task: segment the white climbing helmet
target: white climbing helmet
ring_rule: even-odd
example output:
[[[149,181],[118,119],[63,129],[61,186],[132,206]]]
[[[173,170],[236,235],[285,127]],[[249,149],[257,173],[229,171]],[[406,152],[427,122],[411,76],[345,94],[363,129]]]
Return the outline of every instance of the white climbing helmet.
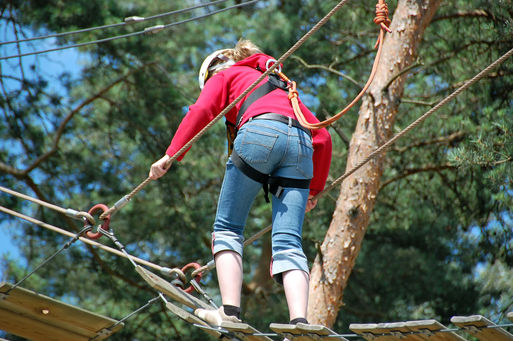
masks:
[[[222,50],[218,50],[212,53],[208,56],[206,58],[203,62],[200,69],[199,73],[198,78],[200,89],[203,89],[205,83],[211,73],[221,69],[226,68],[236,63],[234,61],[222,53],[228,50],[224,49]],[[217,60],[223,61],[223,63],[218,64],[211,66]]]

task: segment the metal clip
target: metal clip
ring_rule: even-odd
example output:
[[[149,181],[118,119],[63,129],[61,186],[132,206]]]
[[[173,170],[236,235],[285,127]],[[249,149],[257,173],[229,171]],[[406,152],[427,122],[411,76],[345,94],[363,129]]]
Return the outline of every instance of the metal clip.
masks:
[[[118,210],[125,206],[130,200],[131,199],[127,196],[129,195],[125,195],[124,197],[117,201],[114,205],[115,210]]]
[[[435,334],[432,330],[428,329],[420,329],[420,333],[429,337],[431,337],[435,335]]]
[[[360,334],[366,339],[371,341],[375,339],[376,339],[376,335],[370,332],[364,332]]]
[[[272,58],[271,58],[266,61],[266,70],[270,68],[270,63],[277,63],[277,60]],[[276,73],[281,73],[282,70],[281,65],[278,65],[273,71]]]
[[[277,198],[281,198],[280,197],[284,190],[284,187],[283,187],[279,185],[278,185],[275,193],[274,194]]]
[[[403,332],[397,331],[391,331],[389,334],[393,336],[399,338],[397,339],[402,339],[406,337],[406,336]]]
[[[480,332],[480,328],[477,328],[479,327],[472,325],[468,325],[470,326],[462,326],[462,329],[466,331],[467,331],[472,334],[476,334]]]
[[[97,332],[95,338],[100,337],[104,337],[108,336],[113,333],[112,332],[109,328],[103,328],[103,329]]]
[[[156,25],[154,26],[145,28],[144,30],[144,34],[155,34],[161,31],[165,28],[164,25]]]
[[[324,338],[324,336],[321,336],[317,334],[313,333],[308,333],[304,335],[308,336],[311,339],[315,341],[322,341]]]
[[[75,218],[81,219],[80,218],[78,214],[80,213],[78,211],[68,208],[67,208],[65,213],[68,217]]]
[[[144,17],[136,16],[129,16],[131,17],[126,17],[124,20],[125,23],[135,23],[144,21],[145,19]]]

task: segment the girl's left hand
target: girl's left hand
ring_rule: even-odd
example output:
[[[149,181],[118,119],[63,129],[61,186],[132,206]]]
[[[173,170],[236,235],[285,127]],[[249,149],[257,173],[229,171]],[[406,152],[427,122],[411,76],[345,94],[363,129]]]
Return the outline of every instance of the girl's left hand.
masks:
[[[317,204],[318,199],[313,199],[314,196],[310,194],[308,198],[307,204],[306,206],[305,213],[307,213],[314,208]]]

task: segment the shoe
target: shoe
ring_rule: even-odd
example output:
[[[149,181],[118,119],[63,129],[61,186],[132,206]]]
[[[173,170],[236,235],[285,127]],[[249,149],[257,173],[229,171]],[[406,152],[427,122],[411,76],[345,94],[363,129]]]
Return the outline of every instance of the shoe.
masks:
[[[234,316],[225,315],[223,307],[221,307],[216,310],[200,309],[196,309],[194,312],[195,315],[201,319],[214,326],[220,326],[222,322],[228,322],[241,323],[241,320]]]

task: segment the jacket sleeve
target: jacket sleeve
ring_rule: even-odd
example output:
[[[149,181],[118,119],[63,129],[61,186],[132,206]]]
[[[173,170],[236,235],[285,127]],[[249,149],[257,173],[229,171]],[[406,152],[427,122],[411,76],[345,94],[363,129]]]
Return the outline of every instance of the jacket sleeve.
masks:
[[[226,102],[228,97],[226,93],[227,88],[224,83],[224,78],[221,72],[208,80],[194,105],[191,105],[187,113],[180,124],[171,142],[166,151],[166,155],[173,156],[187,143],[195,136],[222,111],[227,104]],[[181,161],[190,148],[188,148],[177,157],[177,161]]]
[[[310,195],[316,195],[324,189],[330,168],[332,155],[332,142],[330,134],[326,128],[316,129],[312,130],[312,140],[314,152],[313,153],[313,177],[310,184]],[[304,104],[300,102],[300,107],[308,122],[315,123],[320,122],[308,109]]]
[[[325,127],[321,129],[313,130],[312,133],[313,146],[314,150],[313,157],[313,162],[314,174],[310,184],[310,194],[315,195],[322,191],[324,189],[329,172],[332,154],[332,145],[331,136]]]

